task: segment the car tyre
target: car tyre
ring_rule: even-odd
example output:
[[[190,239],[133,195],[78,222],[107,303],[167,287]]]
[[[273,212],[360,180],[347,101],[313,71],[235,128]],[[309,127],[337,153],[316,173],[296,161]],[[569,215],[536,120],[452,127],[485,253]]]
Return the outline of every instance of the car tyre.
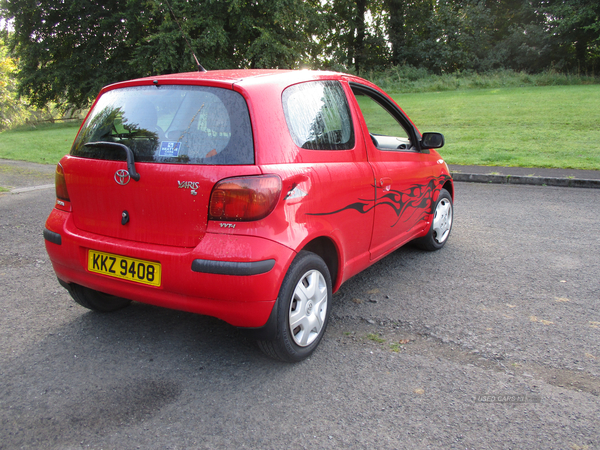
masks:
[[[287,362],[299,362],[310,356],[318,346],[325,332],[330,314],[332,294],[332,285],[329,270],[322,258],[312,252],[301,251],[293,261],[285,277],[279,292],[277,316],[277,333],[274,339],[257,341],[260,349],[270,357]]]
[[[448,239],[452,228],[453,216],[453,207],[452,198],[449,192],[445,189],[441,189],[433,210],[434,212],[430,228],[427,234],[421,238],[414,240],[415,245],[422,249],[429,251],[439,250],[444,246]]]
[[[69,292],[75,302],[84,307],[97,312],[112,312],[124,308],[130,304],[131,300],[118,297],[107,294],[82,286],[75,284],[71,284],[69,287]]]

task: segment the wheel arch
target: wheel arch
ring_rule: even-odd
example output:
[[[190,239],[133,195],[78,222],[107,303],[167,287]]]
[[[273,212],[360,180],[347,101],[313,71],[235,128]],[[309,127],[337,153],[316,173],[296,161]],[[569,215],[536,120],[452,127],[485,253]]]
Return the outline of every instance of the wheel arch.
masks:
[[[316,254],[323,259],[328,268],[331,277],[333,289],[335,293],[339,274],[339,253],[336,245],[332,239],[322,236],[314,239],[307,243],[302,249]]]
[[[448,191],[452,199],[453,202],[454,200],[454,188],[453,183],[451,180],[447,180],[443,186],[442,185],[442,189],[444,189]]]
[[[303,250],[314,253],[322,259],[327,267],[331,276],[332,292],[335,292],[341,282],[337,282],[341,276],[339,268],[340,253],[334,240],[325,236],[318,236],[307,242],[297,250],[296,256]],[[263,327],[255,328],[243,328],[249,337],[258,340],[270,340],[275,339],[279,332],[277,322],[278,312],[280,305],[280,298],[278,298],[274,305],[268,320]],[[287,263],[286,272],[288,271],[295,258],[293,258]]]

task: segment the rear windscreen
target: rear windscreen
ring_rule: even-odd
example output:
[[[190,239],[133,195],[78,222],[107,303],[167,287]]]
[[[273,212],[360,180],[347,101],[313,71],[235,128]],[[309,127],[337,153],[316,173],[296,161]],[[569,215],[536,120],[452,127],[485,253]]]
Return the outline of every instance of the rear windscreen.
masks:
[[[94,144],[101,142],[112,142],[126,145],[133,151],[136,162],[177,163],[223,165],[254,164],[253,140],[248,110],[245,100],[239,93],[227,89],[198,86],[163,85],[124,88],[108,91],[101,96],[85,122],[71,149],[71,155],[106,160],[126,160],[126,152],[116,146]]]

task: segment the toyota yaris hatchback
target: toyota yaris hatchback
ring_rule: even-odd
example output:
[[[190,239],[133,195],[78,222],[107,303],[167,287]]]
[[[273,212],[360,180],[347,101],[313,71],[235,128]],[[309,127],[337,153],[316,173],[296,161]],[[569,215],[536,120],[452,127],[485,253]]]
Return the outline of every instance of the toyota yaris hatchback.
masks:
[[[129,305],[130,300],[217,317],[235,326],[251,330],[263,352],[285,361],[300,361],[312,353],[324,335],[332,305],[332,295],[346,280],[411,240],[426,250],[440,249],[448,239],[453,220],[453,184],[447,166],[435,149],[445,144],[441,133],[420,133],[403,111],[380,89],[362,78],[331,72],[257,70],[239,70],[167,75],[122,82],[103,89],[91,109],[67,155],[56,168],[56,203],[43,231],[47,250],[59,280],[78,304],[96,311],[109,312]]]

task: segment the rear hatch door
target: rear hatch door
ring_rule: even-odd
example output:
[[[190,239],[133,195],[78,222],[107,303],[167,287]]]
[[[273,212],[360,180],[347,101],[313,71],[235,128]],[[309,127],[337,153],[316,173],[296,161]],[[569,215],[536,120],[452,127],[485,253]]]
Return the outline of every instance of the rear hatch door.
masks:
[[[74,223],[78,229],[104,236],[145,243],[184,247],[196,247],[204,235],[208,220],[208,209],[212,188],[219,179],[237,175],[251,175],[260,173],[256,166],[206,166],[139,163],[135,167],[140,176],[139,182],[125,178],[126,184],[119,184],[124,182],[119,174],[126,168],[125,162],[92,160],[84,158],[67,157],[62,162],[71,201]]]
[[[132,86],[112,87],[102,92],[85,121],[73,145],[70,155],[62,160],[75,225],[80,229],[101,235],[138,242],[186,247],[195,247],[205,234],[211,190],[218,180],[233,176],[258,174],[259,170],[254,164],[254,148],[249,113],[245,100],[241,94],[225,87],[180,85],[152,85]],[[135,171],[140,175],[139,180],[134,179]]]

